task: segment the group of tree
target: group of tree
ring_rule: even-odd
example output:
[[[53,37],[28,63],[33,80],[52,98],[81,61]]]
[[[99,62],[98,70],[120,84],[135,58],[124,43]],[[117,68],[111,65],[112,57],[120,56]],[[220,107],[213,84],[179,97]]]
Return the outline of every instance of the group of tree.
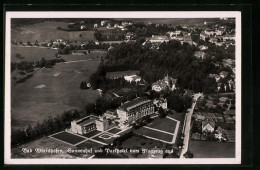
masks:
[[[153,35],[164,35],[167,33],[165,32],[179,30],[184,31],[184,29],[183,27],[179,25],[175,27],[172,26],[167,24],[147,24],[143,22],[137,22],[139,23],[135,23],[132,25],[127,26],[127,28],[129,32],[133,32],[135,33],[137,38],[142,37],[151,37]]]
[[[51,134],[69,127],[72,120],[85,116],[86,115],[77,111],[79,110],[69,110],[71,111],[66,111],[61,114],[54,117],[50,116],[42,122],[38,122],[35,127],[30,125],[24,129],[18,128],[20,129],[16,129],[12,128],[11,135],[11,145],[13,146],[15,145],[24,143],[35,139],[44,136]]]
[[[80,85],[80,89],[85,90],[85,89],[89,89],[88,85],[87,85],[86,81],[81,81]]]
[[[125,38],[126,31],[122,31],[121,29],[115,28],[117,29],[101,30],[95,30],[94,34],[95,38],[99,41],[123,41]]]
[[[122,43],[118,45],[107,53],[107,55],[105,59],[103,68],[107,71],[113,70],[114,71],[123,71],[128,70],[133,68],[140,70],[140,75],[146,82],[151,83],[163,78],[168,74],[173,77],[178,79],[178,85],[185,89],[190,89],[195,92],[212,91],[212,89],[216,88],[216,84],[211,80],[207,79],[208,75],[213,72],[212,69],[218,71],[214,64],[212,60],[208,59],[208,60],[199,61],[193,56],[194,52],[198,50],[195,46],[184,43],[183,45],[178,41],[172,40],[167,43],[162,43],[159,48],[159,50],[147,49],[137,42],[135,43]]]

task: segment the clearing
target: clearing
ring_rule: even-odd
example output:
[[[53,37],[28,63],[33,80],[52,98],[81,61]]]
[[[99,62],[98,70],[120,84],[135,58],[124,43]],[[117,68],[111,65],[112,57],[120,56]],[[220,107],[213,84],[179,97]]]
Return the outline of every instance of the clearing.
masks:
[[[88,81],[90,75],[95,72],[101,60],[96,59],[94,60],[88,60],[73,62],[64,63],[60,63],[56,64],[53,68],[47,68],[41,69],[33,74],[31,78],[22,83],[13,85],[11,92],[11,107],[12,127],[17,128],[21,128],[25,127],[29,124],[35,125],[37,121],[41,122],[49,116],[54,116],[63,112],[67,110],[81,108],[88,103],[92,103],[96,100],[98,96],[98,91],[90,89],[86,90],[80,90],[80,84],[82,80]],[[45,88],[34,88],[40,85],[45,85]],[[73,56],[75,61],[78,59],[77,56]],[[53,76],[58,73],[59,73],[59,76]],[[72,56],[67,56],[68,58]]]
[[[93,30],[87,31],[68,31],[58,30],[57,27],[68,28],[69,23],[61,22],[45,21],[43,22],[30,25],[26,25],[12,29],[11,35],[11,39],[13,40],[27,42],[27,41],[34,42],[37,40],[39,42],[46,42],[51,40],[55,40],[59,38],[63,38],[64,40],[77,41],[87,41],[96,40],[94,36],[94,32]],[[78,35],[82,34],[82,36],[81,37]]]

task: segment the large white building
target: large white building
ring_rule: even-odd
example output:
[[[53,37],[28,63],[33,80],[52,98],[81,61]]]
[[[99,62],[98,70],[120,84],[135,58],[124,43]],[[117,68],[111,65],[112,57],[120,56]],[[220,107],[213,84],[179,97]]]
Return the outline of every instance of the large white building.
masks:
[[[117,111],[118,117],[120,120],[120,124],[129,124],[133,123],[137,120],[147,115],[153,114],[154,112],[154,108],[153,101],[149,99],[146,97],[139,97],[125,103],[119,107],[118,107]]]
[[[107,118],[106,115],[101,116],[99,117],[92,115],[85,117],[81,119],[75,120],[71,122],[71,130],[73,133],[84,134],[85,134],[93,130],[94,130],[104,131],[108,129],[112,126],[112,120],[111,118]]]

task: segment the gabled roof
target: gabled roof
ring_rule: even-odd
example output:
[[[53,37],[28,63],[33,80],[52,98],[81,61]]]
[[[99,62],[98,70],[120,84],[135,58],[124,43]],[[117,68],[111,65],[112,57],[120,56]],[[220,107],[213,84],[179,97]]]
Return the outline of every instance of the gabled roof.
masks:
[[[150,39],[153,40],[168,40],[170,39],[166,36],[154,36]]]
[[[163,88],[166,88],[170,82],[171,80],[172,82],[172,84],[175,85],[177,81],[177,79],[173,79],[173,78],[167,75],[166,77],[162,79],[157,81],[158,82],[153,83],[152,86],[157,85]]]
[[[203,128],[208,124],[212,127],[214,128],[215,126],[215,122],[213,121],[204,120],[203,122],[202,120],[202,128]]]

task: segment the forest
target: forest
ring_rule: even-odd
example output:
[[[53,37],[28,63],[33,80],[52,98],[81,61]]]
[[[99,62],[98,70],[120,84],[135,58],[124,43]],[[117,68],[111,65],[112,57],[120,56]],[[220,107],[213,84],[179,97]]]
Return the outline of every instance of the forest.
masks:
[[[183,43],[183,45],[178,41],[172,40],[167,43],[161,43],[158,50],[151,49],[141,44],[146,40],[142,39],[138,39],[135,43],[131,42],[118,44],[117,46],[108,52],[97,72],[92,75],[90,82],[95,84],[95,88],[104,87],[105,79],[106,72],[114,71],[139,70],[140,72],[140,76],[149,84],[153,83],[160,79],[164,78],[167,74],[172,77],[178,80],[176,86],[185,89],[190,89],[196,92],[201,92],[212,93],[216,88],[216,81],[213,79],[208,77],[209,74],[218,74],[222,71],[225,70],[231,73],[231,69],[224,67],[218,67],[214,65],[214,63],[223,61],[223,58],[232,58],[232,52],[230,56],[226,49],[217,47],[210,46],[208,54],[214,54],[218,53],[221,55],[216,55],[213,57],[209,56],[204,60],[200,60],[195,58],[193,53],[199,49],[193,45],[189,45],[188,43]]]

